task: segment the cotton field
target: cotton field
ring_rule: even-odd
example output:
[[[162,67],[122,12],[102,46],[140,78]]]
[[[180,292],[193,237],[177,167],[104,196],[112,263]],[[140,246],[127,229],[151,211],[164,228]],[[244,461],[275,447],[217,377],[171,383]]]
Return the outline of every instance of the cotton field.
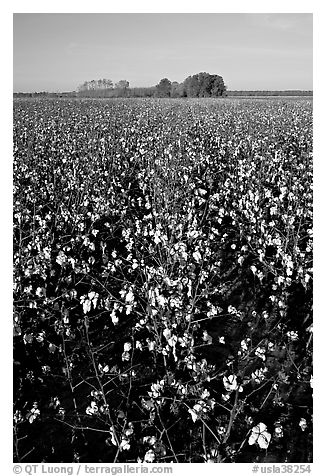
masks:
[[[312,99],[280,98],[266,99],[18,99],[14,101],[14,437],[14,459],[19,462],[231,462],[312,462],[312,171]]]

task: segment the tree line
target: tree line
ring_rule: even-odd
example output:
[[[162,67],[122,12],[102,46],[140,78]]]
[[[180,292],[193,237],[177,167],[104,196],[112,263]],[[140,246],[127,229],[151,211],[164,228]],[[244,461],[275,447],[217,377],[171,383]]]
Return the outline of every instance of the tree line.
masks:
[[[175,81],[171,82],[168,78],[163,78],[156,86],[150,87],[130,88],[129,81],[125,80],[121,80],[114,84],[111,79],[103,79],[86,81],[77,88],[78,96],[85,97],[217,97],[226,95],[226,88],[222,76],[218,75],[212,75],[206,72],[202,72],[197,74],[187,77],[183,82],[179,83]]]
[[[81,93],[93,91],[103,91],[107,90],[109,91],[114,89],[122,93],[129,88],[129,81],[125,80],[121,80],[114,84],[111,79],[102,78],[102,79],[87,81],[77,87],[77,93]]]
[[[112,80],[104,78],[96,80],[86,81],[77,87],[76,91],[58,93],[52,92],[18,93],[14,93],[14,97],[83,97],[106,98],[122,97],[139,98],[163,97],[179,98],[196,97],[203,98],[207,97],[244,96],[262,97],[267,96],[313,96],[313,91],[289,90],[282,91],[260,90],[247,91],[243,90],[233,91],[228,90],[221,75],[213,75],[205,72],[201,72],[188,77],[182,82],[171,81],[167,78],[161,79],[157,85],[149,87],[137,87],[131,88],[129,81],[122,79],[114,84]]]

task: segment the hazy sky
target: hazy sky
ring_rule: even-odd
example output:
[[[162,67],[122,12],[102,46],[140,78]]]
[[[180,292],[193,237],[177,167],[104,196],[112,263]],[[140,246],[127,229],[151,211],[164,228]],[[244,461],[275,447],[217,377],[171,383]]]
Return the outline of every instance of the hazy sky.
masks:
[[[172,81],[182,81],[188,76],[202,71],[221,75],[229,89],[312,89],[312,35],[312,14],[226,14],[218,13],[184,14],[107,14],[14,14],[14,91],[65,91],[74,90],[86,80],[108,78],[115,82],[121,79],[128,79],[131,87],[156,85],[162,77],[167,77]]]

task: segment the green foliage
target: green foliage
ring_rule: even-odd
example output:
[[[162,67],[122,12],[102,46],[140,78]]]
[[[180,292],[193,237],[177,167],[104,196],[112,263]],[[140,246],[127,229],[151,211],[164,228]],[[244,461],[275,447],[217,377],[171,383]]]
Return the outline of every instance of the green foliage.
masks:
[[[157,91],[157,96],[160,97],[170,97],[171,93],[171,81],[167,78],[163,78],[156,87]]]
[[[184,81],[184,88],[188,97],[215,97],[222,96],[226,92],[226,88],[222,77],[217,75],[211,75],[207,73],[203,72],[189,77]]]
[[[171,83],[171,81],[166,78],[162,79],[156,87],[158,97],[202,97],[200,98],[209,97],[216,97],[225,95],[226,89],[222,76],[212,75],[203,72],[186,78],[184,82],[180,84],[176,82]]]

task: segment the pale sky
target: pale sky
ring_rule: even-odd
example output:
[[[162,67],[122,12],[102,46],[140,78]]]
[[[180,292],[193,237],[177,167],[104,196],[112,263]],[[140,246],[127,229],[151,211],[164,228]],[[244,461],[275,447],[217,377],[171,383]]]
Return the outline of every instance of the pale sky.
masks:
[[[106,13],[38,14],[14,13],[14,91],[71,91],[86,80],[107,78],[115,82],[121,79],[129,80],[131,87],[156,85],[163,77],[180,82],[190,75],[203,71],[222,76],[228,89],[258,90],[313,89],[313,40],[312,14],[260,13],[235,14],[221,13],[200,13],[188,14],[164,13],[156,14],[128,13],[120,14]]]

